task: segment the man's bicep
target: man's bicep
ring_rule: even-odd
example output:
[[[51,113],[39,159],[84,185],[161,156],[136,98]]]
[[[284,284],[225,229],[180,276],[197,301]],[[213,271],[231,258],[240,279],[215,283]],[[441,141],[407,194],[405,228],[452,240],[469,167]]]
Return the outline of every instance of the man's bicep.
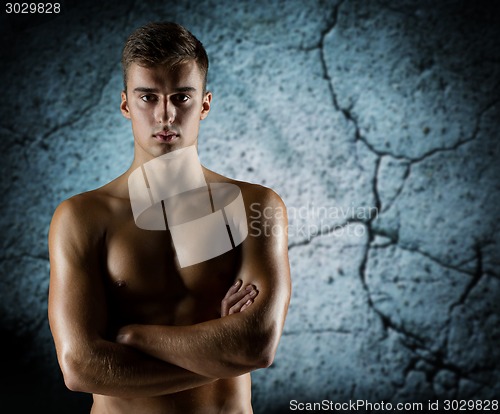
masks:
[[[268,189],[268,194],[262,203],[253,203],[253,216],[249,214],[249,233],[243,244],[243,260],[239,276],[244,284],[254,284],[259,292],[252,305],[244,311],[254,313],[264,325],[268,323],[278,329],[280,336],[286,316],[291,293],[291,283],[288,253],[288,245],[287,230],[288,224],[285,205],[275,193]]]
[[[83,345],[87,339],[98,333],[104,334],[106,319],[104,308],[104,294],[100,272],[99,259],[96,236],[92,234],[92,230],[84,220],[79,219],[79,206],[66,200],[57,208],[50,225],[49,239],[50,275],[48,309],[50,325],[58,350],[63,351],[63,346],[72,347]]]

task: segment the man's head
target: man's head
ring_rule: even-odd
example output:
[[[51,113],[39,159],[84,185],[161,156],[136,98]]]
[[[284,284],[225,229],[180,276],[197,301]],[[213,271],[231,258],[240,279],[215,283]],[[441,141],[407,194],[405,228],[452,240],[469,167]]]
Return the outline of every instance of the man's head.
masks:
[[[123,49],[121,62],[123,70],[124,89],[127,93],[127,82],[129,69],[132,63],[145,67],[165,66],[171,68],[190,60],[195,61],[203,77],[203,92],[206,91],[207,78],[209,62],[207,54],[201,42],[191,33],[181,25],[171,22],[154,22],[139,28],[132,33],[128,38]]]
[[[210,110],[212,94],[206,90],[206,82],[208,66],[208,57],[201,43],[188,31],[178,24],[166,22],[164,23],[151,23],[138,29],[130,35],[123,50],[122,61],[125,87],[122,92],[120,109],[123,115],[131,121],[135,144],[135,162],[140,163],[174,150],[197,144],[200,121],[206,118]]]

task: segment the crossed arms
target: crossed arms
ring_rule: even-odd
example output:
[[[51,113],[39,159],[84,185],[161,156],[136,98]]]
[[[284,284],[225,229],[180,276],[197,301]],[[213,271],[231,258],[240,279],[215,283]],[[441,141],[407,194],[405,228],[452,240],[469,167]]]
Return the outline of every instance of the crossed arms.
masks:
[[[107,338],[107,309],[97,247],[101,242],[104,225],[94,217],[106,217],[105,206],[89,209],[84,198],[78,196],[61,204],[55,212],[49,233],[49,248],[51,264],[49,295],[49,320],[55,343],[58,358],[66,384],[72,390],[127,398],[144,397],[173,393],[207,384],[219,378],[234,377],[271,364],[278,345],[287,311],[291,289],[287,250],[286,217],[280,216],[269,218],[267,224],[281,230],[269,235],[262,232],[259,237],[249,235],[243,244],[243,258],[240,273],[234,277],[241,282],[232,287],[222,302],[222,318],[187,326],[143,325],[129,325],[121,328],[116,338]],[[272,190],[259,190],[259,205],[284,210],[281,200]],[[249,285],[255,286],[258,294],[253,297],[244,289]],[[103,208],[102,215],[96,209]]]

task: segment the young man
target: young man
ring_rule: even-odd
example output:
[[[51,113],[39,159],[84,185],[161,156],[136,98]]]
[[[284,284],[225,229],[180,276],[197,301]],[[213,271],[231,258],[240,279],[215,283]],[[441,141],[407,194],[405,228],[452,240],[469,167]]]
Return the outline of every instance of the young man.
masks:
[[[131,121],[134,140],[134,159],[129,169],[122,175],[100,188],[74,196],[60,204],[54,214],[49,231],[50,279],[48,314],[60,366],[68,389],[93,394],[92,413],[252,413],[250,372],[272,364],[282,331],[289,303],[291,287],[287,247],[287,223],[284,204],[278,195],[268,188],[227,178],[196,164],[199,124],[209,114],[212,96],[206,89],[208,58],[202,45],[187,29],[169,22],[149,24],[135,31],[126,42],[122,58],[125,88],[122,94],[121,113]],[[214,188],[222,185],[238,189],[242,198],[243,224],[239,222],[241,241],[235,244],[236,231],[231,239],[231,247],[221,254],[208,254],[208,245],[194,253],[194,246],[212,237],[202,225],[187,234],[187,226],[168,226],[193,206],[182,205],[176,211],[172,198],[157,204],[165,216],[164,230],[141,226],[133,204],[137,189],[130,185],[137,173],[146,175],[159,160],[166,169],[153,171],[163,192],[181,185],[172,171],[189,171],[183,177],[190,186],[194,180],[190,171],[201,171],[211,202],[210,218],[223,211],[228,230],[240,210],[214,206]],[[259,209],[266,222],[252,223],[252,233],[244,233],[250,225],[250,205],[254,218]],[[196,154],[188,170],[176,154]],[[153,184],[146,181],[144,192],[151,195]]]

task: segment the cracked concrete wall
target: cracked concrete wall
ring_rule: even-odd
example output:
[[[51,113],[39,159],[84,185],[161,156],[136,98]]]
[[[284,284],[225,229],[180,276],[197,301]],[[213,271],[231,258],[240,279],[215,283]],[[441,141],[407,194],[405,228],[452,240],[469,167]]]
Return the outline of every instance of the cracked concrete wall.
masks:
[[[291,399],[306,401],[363,399],[369,401],[412,402],[451,398],[497,399],[500,391],[499,256],[498,208],[500,204],[499,171],[500,14],[488,1],[303,1],[271,2],[190,1],[178,2],[61,2],[63,11],[59,16],[2,16],[1,68],[4,99],[0,99],[2,251],[0,320],[6,350],[2,357],[2,401],[21,398],[18,412],[43,405],[55,412],[88,412],[88,397],[64,390],[46,320],[48,276],[46,232],[55,206],[63,199],[106,183],[128,168],[133,151],[130,127],[118,111],[121,86],[120,53],[124,38],[136,27],[150,20],[171,19],[185,25],[204,42],[211,60],[209,87],[214,93],[213,108],[200,133],[200,158],[206,166],[228,176],[272,186],[288,205],[293,294],[283,337],[273,367],[254,373],[253,395],[256,413],[286,412]]]

